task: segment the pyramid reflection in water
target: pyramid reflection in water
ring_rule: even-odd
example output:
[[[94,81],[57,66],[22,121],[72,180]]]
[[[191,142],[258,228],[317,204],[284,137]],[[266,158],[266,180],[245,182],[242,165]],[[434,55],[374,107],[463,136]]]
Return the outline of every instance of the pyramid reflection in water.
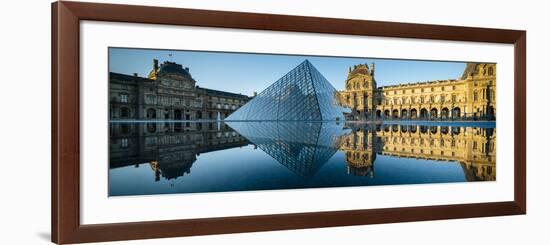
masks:
[[[227,122],[228,125],[263,151],[265,152],[294,173],[302,177],[312,177],[336,152],[339,144],[340,136],[349,133],[349,130],[344,130],[341,124],[334,122],[279,122],[267,121],[265,122]]]
[[[312,120],[316,121],[325,120],[343,120],[343,113],[348,110],[338,104],[337,95],[337,91],[323,75],[307,60],[306,60],[268,87],[242,107],[230,115],[226,120],[266,120],[303,121]]]

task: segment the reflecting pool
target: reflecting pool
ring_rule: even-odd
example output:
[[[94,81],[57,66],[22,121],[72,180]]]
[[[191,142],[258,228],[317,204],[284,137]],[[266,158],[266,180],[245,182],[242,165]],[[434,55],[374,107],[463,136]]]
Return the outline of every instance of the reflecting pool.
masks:
[[[493,123],[428,123],[364,124],[349,122],[265,122],[156,122],[132,123],[114,122],[110,124],[109,181],[109,195],[113,196],[260,190],[385,185],[459,182],[474,181],[496,181],[496,130]]]

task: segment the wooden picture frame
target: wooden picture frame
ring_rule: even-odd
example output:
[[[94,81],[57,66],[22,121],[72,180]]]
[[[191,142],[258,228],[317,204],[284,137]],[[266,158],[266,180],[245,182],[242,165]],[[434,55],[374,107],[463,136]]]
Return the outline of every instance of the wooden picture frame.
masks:
[[[170,8],[74,2],[62,2],[52,3],[52,102],[52,107],[51,212],[51,240],[56,243],[75,243],[200,235],[325,227],[463,218],[526,214],[526,31],[418,24],[311,17]],[[515,132],[514,179],[514,200],[507,202],[428,206],[285,214],[143,222],[85,225],[80,224],[80,157],[79,32],[79,23],[84,20],[194,26],[317,33],[441,40],[514,44]]]

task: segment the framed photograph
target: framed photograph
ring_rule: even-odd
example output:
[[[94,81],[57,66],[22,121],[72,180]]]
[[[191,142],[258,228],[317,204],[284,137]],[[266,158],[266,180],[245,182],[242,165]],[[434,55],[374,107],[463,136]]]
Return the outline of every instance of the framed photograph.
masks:
[[[526,214],[525,176],[525,121],[526,31],[341,19],[61,1],[52,4],[52,241],[59,244],[354,225]]]

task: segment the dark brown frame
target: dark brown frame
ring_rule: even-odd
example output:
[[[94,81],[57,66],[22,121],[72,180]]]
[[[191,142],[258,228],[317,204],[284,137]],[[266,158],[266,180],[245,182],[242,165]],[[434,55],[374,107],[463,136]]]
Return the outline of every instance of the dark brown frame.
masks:
[[[51,241],[58,243],[74,243],[214,234],[325,227],[447,219],[525,214],[526,208],[526,31],[510,30],[372,21],[311,17],[170,8],[74,2],[61,1],[52,4],[52,106],[51,213]],[[187,219],[182,220],[85,225],[80,225],[80,168],[80,150],[79,45],[79,24],[80,20],[86,20],[230,28],[355,35],[442,40],[484,42],[514,44],[515,128],[514,183],[514,201],[485,203],[357,210],[232,217],[221,218]]]

